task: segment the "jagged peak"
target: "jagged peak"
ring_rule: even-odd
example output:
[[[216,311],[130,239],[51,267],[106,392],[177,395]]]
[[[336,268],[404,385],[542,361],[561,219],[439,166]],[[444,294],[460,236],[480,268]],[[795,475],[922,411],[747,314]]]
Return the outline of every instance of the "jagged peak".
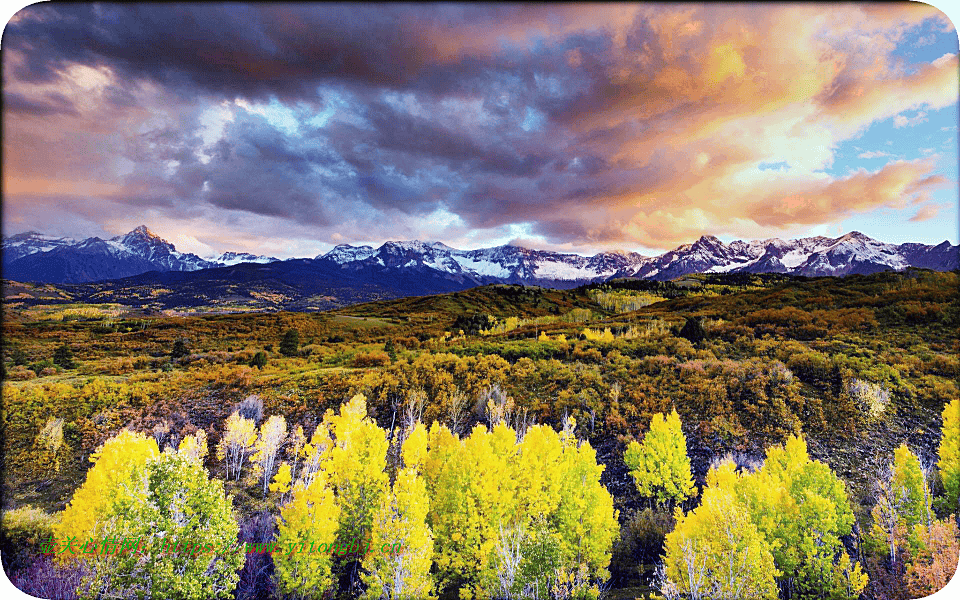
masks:
[[[875,241],[874,239],[858,231],[851,231],[837,239],[837,241],[855,240],[866,241]]]
[[[145,225],[142,224],[138,226],[127,235],[134,235],[157,239],[162,239],[158,235],[153,232]]]
[[[140,225],[127,233],[111,238],[111,241],[126,242],[133,242],[142,240],[156,243],[158,242],[173,246],[171,244],[153,232],[145,225]]]

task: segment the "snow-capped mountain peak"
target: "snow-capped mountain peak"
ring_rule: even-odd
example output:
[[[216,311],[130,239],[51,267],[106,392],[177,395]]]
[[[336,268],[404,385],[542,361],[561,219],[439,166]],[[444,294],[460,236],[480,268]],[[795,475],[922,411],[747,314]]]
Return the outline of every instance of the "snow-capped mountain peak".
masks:
[[[316,259],[326,258],[341,264],[354,261],[364,260],[376,253],[376,250],[370,246],[354,246],[347,244],[340,244],[325,254],[318,255]]]
[[[140,225],[130,232],[122,237],[131,237],[153,239],[163,241],[161,237],[154,233],[145,225]]]

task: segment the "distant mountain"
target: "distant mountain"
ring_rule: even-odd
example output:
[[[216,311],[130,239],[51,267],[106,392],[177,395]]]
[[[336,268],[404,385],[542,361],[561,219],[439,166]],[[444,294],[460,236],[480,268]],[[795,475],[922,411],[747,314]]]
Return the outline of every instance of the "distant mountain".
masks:
[[[314,258],[279,261],[275,258],[230,252],[204,259],[192,254],[177,252],[174,246],[142,226],[125,235],[106,240],[91,238],[79,242],[30,232],[3,239],[3,274],[6,279],[47,283],[77,283],[117,279],[152,272],[198,272],[189,281],[255,281],[257,277],[279,277],[284,286],[310,288],[312,294],[323,294],[322,281],[341,290],[346,282],[391,297],[421,293],[435,293],[494,283],[515,283],[567,289],[587,283],[625,277],[667,280],[693,273],[745,272],[750,273],[779,273],[807,276],[836,276],[920,267],[941,270],[958,269],[958,247],[947,242],[934,246],[915,243],[896,245],[881,242],[855,231],[834,239],[822,236],[790,240],[772,239],[724,243],[710,235],[655,257],[630,252],[605,252],[590,256],[535,250],[513,245],[462,251],[439,242],[389,241],[379,247],[342,245]],[[235,268],[245,265],[277,265],[273,269]]]
[[[686,244],[654,258],[634,253],[604,252],[591,257],[528,249],[510,245],[467,251],[455,249],[438,242],[387,242],[379,247],[341,245],[315,259],[333,262],[347,270],[376,265],[408,272],[438,272],[460,281],[474,281],[478,284],[495,283],[519,283],[565,288],[610,278],[629,277],[666,280],[693,273],[741,272],[756,273],[772,272],[808,276],[863,274],[886,270],[902,270],[912,266],[940,270],[958,269],[958,247],[945,242],[936,246],[912,243],[897,245],[882,243],[856,231],[837,238],[813,237],[787,241],[775,238],[745,242],[738,240],[726,245],[714,236],[704,236],[692,244]]]
[[[235,252],[226,252],[219,255],[212,256],[205,259],[210,262],[215,263],[219,266],[230,266],[243,263],[256,263],[263,264],[271,262],[279,261],[280,259],[273,257],[262,256],[244,252],[239,253]]]
[[[473,250],[459,250],[437,242],[400,242],[388,241],[377,249],[367,246],[340,245],[315,259],[333,262],[348,271],[363,266],[379,266],[410,272],[436,271],[458,281],[470,281],[478,285],[490,283],[518,283],[551,287],[567,288],[609,277],[645,259],[642,255],[634,253],[601,253],[591,257],[530,249],[509,245]]]
[[[3,264],[5,265],[24,256],[38,252],[46,252],[65,245],[73,245],[77,243],[75,239],[54,237],[31,231],[3,238],[2,244],[3,256]]]
[[[278,259],[247,254],[228,252],[212,259],[203,259],[194,254],[178,252],[173,244],[163,239],[142,225],[129,233],[106,240],[94,237],[80,241],[64,238],[56,238],[33,232],[19,234],[3,238],[3,276],[11,280],[50,283],[80,283],[123,278],[152,271],[195,271],[246,262],[270,262]]]

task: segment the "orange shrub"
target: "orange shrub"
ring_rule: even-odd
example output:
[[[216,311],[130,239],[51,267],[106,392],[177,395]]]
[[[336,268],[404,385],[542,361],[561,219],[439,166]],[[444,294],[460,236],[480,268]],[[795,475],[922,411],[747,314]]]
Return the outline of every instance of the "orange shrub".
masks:
[[[386,352],[380,351],[371,351],[373,352],[360,353],[355,356],[352,362],[352,366],[360,368],[385,366],[390,364],[390,359]]]

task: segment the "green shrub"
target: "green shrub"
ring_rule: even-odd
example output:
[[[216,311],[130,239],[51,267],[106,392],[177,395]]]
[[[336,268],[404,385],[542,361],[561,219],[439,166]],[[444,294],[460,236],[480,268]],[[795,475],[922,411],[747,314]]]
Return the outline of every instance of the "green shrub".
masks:
[[[251,360],[251,366],[261,369],[267,364],[267,354],[263,351],[258,351]]]
[[[41,544],[52,536],[56,517],[30,505],[26,505],[12,510],[4,511],[0,517],[0,545],[4,559],[4,566],[8,572],[19,566],[24,566],[33,559],[34,555],[41,554]]]
[[[71,369],[75,367],[72,350],[70,348],[67,344],[62,344],[55,349],[53,356],[53,363],[65,369]]]

